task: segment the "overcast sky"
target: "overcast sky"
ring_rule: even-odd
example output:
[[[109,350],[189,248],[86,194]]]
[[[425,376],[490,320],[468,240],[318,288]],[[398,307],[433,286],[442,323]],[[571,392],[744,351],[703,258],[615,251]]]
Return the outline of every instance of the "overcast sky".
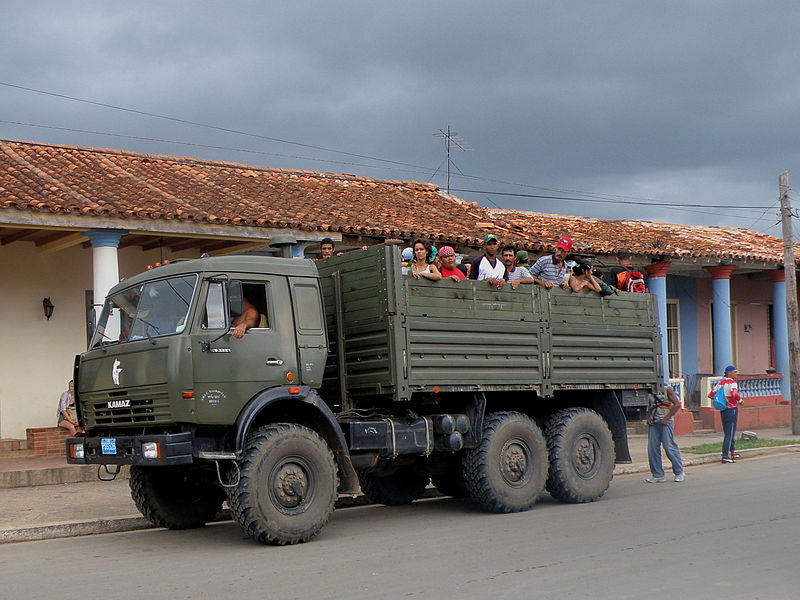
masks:
[[[452,149],[451,189],[606,200],[585,202],[456,191],[456,195],[483,205],[604,218],[735,225],[780,235],[777,219],[777,175],[785,169],[800,182],[800,6],[797,2],[681,1],[581,2],[455,1],[171,2],[59,2],[5,3],[0,31],[0,82],[249,133],[245,135],[142,115],[0,85],[0,120],[168,140],[159,142],[0,123],[2,138],[186,156],[286,168],[351,173],[371,177],[428,181],[446,187],[444,142],[433,133],[451,126],[472,150]],[[666,208],[624,203],[642,199],[666,203],[765,207],[760,209]],[[216,149],[173,142],[230,147]]]

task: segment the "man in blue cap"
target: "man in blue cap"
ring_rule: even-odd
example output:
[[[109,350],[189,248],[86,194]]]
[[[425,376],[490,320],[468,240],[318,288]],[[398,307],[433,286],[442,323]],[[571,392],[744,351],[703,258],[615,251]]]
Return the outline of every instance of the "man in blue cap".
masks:
[[[723,388],[726,401],[726,408],[720,412],[724,435],[722,450],[722,463],[735,463],[738,456],[735,450],[735,437],[738,418],[738,406],[744,402],[738,391],[738,385],[736,381],[739,372],[734,365],[729,365],[725,368],[724,377],[713,388],[708,396],[712,400],[718,389]]]

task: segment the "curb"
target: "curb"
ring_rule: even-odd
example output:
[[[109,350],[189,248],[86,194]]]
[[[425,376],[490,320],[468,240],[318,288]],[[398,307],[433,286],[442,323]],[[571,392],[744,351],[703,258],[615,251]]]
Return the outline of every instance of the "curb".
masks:
[[[739,455],[744,458],[769,455],[787,452],[800,452],[800,444],[785,445],[770,447],[748,449],[739,451]],[[683,466],[693,466],[720,462],[721,458],[719,453],[695,455],[688,455],[682,454],[683,462]],[[650,473],[648,464],[632,464],[630,465],[616,465],[614,471],[614,476],[621,475],[644,473]]]
[[[140,516],[128,516],[88,521],[71,521],[34,527],[0,530],[0,544],[63,538],[132,531],[156,528],[150,521]],[[800,452],[800,444],[743,450],[739,453],[743,458],[793,452]],[[614,476],[634,474],[649,473],[649,466],[644,463],[614,466]],[[341,496],[336,503],[336,509],[371,505],[364,495],[357,496]],[[684,457],[684,466],[691,466],[714,463],[721,461],[718,453]],[[445,496],[433,487],[428,487],[422,498],[436,498]],[[231,517],[228,509],[223,509],[213,522],[231,521]]]

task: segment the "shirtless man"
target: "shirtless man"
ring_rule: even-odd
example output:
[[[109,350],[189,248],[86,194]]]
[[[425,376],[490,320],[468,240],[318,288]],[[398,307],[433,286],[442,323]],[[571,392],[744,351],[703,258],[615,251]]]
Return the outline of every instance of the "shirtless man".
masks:
[[[232,336],[237,339],[241,339],[247,330],[258,325],[260,317],[258,310],[251,304],[247,298],[243,298],[243,312],[233,320],[231,326],[233,330]]]

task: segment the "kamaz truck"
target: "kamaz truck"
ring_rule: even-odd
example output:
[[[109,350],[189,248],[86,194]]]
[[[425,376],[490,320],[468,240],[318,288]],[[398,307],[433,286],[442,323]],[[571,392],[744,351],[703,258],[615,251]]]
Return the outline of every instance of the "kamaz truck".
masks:
[[[250,537],[263,543],[282,545],[308,541],[328,522],[339,495],[363,493],[371,501],[395,506],[419,499],[431,483],[446,495],[469,497],[489,512],[504,513],[529,510],[545,490],[561,502],[580,503],[598,500],[610,485],[615,462],[630,462],[622,403],[626,395],[652,399],[663,394],[661,346],[653,295],[628,293],[603,297],[589,290],[577,293],[528,285],[498,290],[482,281],[418,280],[402,274],[399,247],[380,244],[317,263],[302,259],[255,256],[232,256],[180,261],[153,269],[116,284],[106,299],[88,350],[76,358],[74,376],[79,418],[88,433],[65,442],[69,463],[96,464],[112,474],[129,464],[131,494],[141,513],[156,525],[174,529],[199,527],[214,519],[226,500],[233,518]],[[258,311],[258,322],[237,340],[231,322],[251,305]]]

